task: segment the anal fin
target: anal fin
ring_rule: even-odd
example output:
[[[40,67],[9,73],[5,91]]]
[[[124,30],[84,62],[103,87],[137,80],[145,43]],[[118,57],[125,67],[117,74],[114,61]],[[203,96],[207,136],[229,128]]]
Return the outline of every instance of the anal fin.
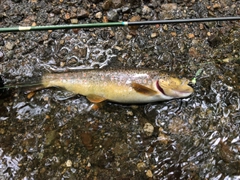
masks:
[[[98,103],[102,102],[106,100],[104,97],[93,94],[90,94],[85,97],[91,102],[94,103]]]

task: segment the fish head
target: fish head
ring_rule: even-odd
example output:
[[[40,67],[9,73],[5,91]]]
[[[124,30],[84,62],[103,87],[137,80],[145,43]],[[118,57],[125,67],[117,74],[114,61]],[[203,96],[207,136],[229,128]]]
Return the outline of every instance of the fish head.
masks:
[[[194,90],[193,89],[192,87],[188,85],[189,81],[190,80],[184,79],[186,78],[181,79],[174,77],[170,77],[171,76],[167,77],[161,78],[157,81],[157,86],[158,90],[164,94],[165,95],[174,98],[181,98],[186,97],[192,94]]]

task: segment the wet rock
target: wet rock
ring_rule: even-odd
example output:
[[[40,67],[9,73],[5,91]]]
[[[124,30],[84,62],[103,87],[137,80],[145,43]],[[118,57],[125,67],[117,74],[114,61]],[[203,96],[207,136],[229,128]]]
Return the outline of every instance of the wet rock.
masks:
[[[4,46],[4,41],[2,37],[0,35],[0,46]]]
[[[137,165],[137,169],[140,171],[142,171],[146,168],[146,164],[143,162],[139,162]]]
[[[193,57],[198,57],[199,55],[199,54],[196,48],[192,47],[190,48],[189,49],[189,55]]]
[[[151,12],[151,8],[147,7],[149,6],[144,5],[142,9],[142,12],[145,16],[145,14],[149,14]]]
[[[109,22],[108,21],[108,20],[107,16],[103,16],[102,22],[105,23]]]
[[[131,36],[133,35],[127,34],[126,38],[129,40],[133,37]]]
[[[170,137],[162,132],[161,128],[160,130],[160,134],[159,132],[158,138],[159,142],[160,142],[165,145],[169,143],[170,139]]]
[[[147,170],[146,175],[147,177],[152,178],[153,176],[153,174],[151,170]]]
[[[192,33],[189,33],[188,36],[189,39],[191,39],[195,37],[196,36]]]
[[[214,9],[218,9],[221,8],[221,4],[217,3],[216,2],[213,6]]]
[[[112,0],[112,3],[114,8],[118,8],[122,7],[122,0]]]
[[[77,24],[78,23],[78,19],[74,19],[76,18],[72,19],[71,20],[71,24]]]
[[[15,46],[15,44],[10,42],[7,42],[5,46],[8,50],[12,50]]]
[[[11,50],[6,53],[6,57],[9,59],[12,59],[14,54],[14,52],[15,51]]]
[[[0,60],[3,59],[4,55],[4,54],[1,50],[0,52]]]
[[[66,167],[72,167],[72,163],[73,164],[71,160],[67,160],[65,163]]]
[[[87,53],[87,48],[85,47],[83,48],[79,48],[79,54],[81,58],[82,56],[82,58],[86,57]]]
[[[117,155],[122,155],[128,153],[128,145],[126,143],[122,142],[116,142],[114,149],[114,154]]]
[[[93,150],[93,148],[94,148],[92,144],[93,143],[92,140],[93,142],[92,135],[89,133],[81,133],[80,136],[81,139],[83,144],[87,149],[88,150]]]
[[[66,20],[69,20],[70,18],[70,13],[66,13],[64,16],[65,21]]]
[[[114,21],[112,22],[118,21],[119,16],[116,10],[112,10],[107,13],[107,17],[109,21]]]
[[[153,38],[157,37],[158,34],[156,33],[151,33],[151,38]]]
[[[129,12],[130,10],[130,5],[126,5],[128,6],[124,6],[122,9],[122,12],[125,13]]]
[[[103,10],[109,10],[112,5],[112,0],[105,0],[102,6]]]
[[[138,15],[134,16],[128,21],[132,22],[139,21],[141,20],[141,17]],[[139,26],[130,26],[129,29],[131,30],[135,30],[139,28]]]
[[[104,152],[105,151],[101,152],[97,152],[99,153],[94,157],[92,158],[91,163],[92,164],[93,164],[101,168],[107,168],[110,164],[111,163],[114,161],[114,154],[110,151]]]
[[[56,130],[51,130],[47,132],[46,135],[45,145],[47,146],[52,145],[53,141],[58,137],[58,134]]]
[[[161,7],[162,9],[168,11],[172,11],[177,9],[177,4],[175,3],[169,3],[167,4],[162,4]]]
[[[89,16],[89,12],[84,9],[81,9],[81,10],[77,12],[77,17],[80,18],[87,18]]]
[[[154,130],[154,129],[153,125],[149,123],[145,123],[144,127],[143,128],[144,131],[147,136],[151,136],[153,134]]]
[[[219,38],[218,34],[213,34],[215,35],[211,35],[208,39],[208,41],[211,47],[216,47],[222,43],[222,41],[220,37]]]
[[[3,135],[5,134],[5,129],[4,128],[0,128],[0,134]]]
[[[11,0],[15,3],[20,3],[22,1],[20,0]]]

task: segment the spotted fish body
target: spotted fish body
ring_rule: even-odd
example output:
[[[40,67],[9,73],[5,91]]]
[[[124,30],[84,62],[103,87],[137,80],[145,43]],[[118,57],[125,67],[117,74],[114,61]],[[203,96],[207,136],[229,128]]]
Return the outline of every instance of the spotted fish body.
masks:
[[[47,74],[42,77],[42,83],[44,87],[61,87],[65,89],[74,93],[83,95],[87,97],[90,101],[96,103],[101,102],[105,100],[121,103],[146,103],[167,100],[175,98],[180,98],[189,96],[193,91],[191,87],[187,85],[189,82],[185,79],[181,80],[177,78],[171,76],[167,73],[162,73],[157,70],[125,70],[121,69],[117,70],[83,70],[75,72],[59,73]]]

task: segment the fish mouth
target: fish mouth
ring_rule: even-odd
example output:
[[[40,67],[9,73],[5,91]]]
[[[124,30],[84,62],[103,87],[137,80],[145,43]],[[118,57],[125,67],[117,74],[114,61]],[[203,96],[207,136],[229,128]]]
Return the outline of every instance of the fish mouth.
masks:
[[[159,81],[157,81],[156,84],[157,89],[163,94],[166,96],[167,96],[175,98],[180,98],[187,97],[192,94],[194,90],[193,89],[193,88],[186,83],[183,83],[179,85],[174,87],[161,85],[160,86]]]

